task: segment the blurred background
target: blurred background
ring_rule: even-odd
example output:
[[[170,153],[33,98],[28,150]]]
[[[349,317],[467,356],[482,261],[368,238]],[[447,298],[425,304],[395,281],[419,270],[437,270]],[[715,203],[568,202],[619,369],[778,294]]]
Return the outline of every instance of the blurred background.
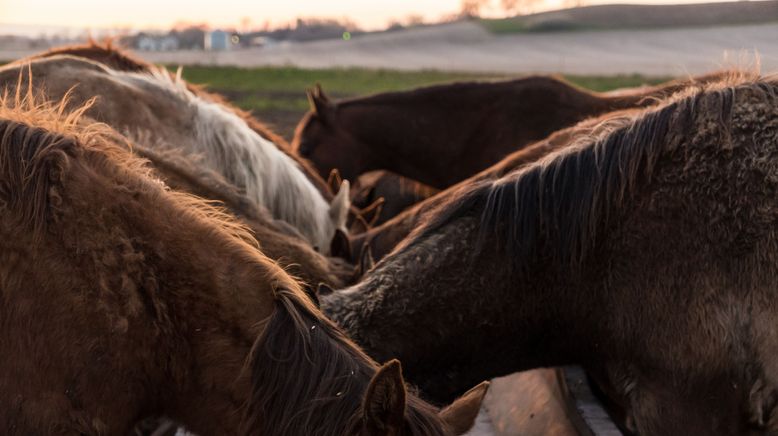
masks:
[[[0,62],[18,59],[55,46],[108,38],[147,60],[174,68],[182,65],[185,79],[208,86],[275,127],[287,140],[308,105],[304,90],[319,81],[331,97],[341,98],[457,80],[509,78],[534,73],[559,73],[574,83],[598,91],[657,83],[670,78],[702,73],[727,66],[761,66],[762,73],[778,69],[778,1],[661,4],[653,0],[638,1],[633,4],[605,4],[605,0],[328,0],[305,0],[237,2],[204,0],[182,2],[146,0],[111,2],[91,0],[0,0]]]

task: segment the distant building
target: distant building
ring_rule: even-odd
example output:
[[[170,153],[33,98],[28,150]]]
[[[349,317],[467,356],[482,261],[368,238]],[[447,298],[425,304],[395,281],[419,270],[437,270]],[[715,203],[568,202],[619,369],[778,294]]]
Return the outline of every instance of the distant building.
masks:
[[[240,39],[237,34],[221,30],[213,30],[205,34],[204,46],[205,50],[216,51],[230,50],[238,44]]]
[[[136,40],[136,47],[138,50],[149,51],[168,51],[177,50],[179,47],[179,41],[175,36],[167,35],[163,36],[144,34],[139,34]]]

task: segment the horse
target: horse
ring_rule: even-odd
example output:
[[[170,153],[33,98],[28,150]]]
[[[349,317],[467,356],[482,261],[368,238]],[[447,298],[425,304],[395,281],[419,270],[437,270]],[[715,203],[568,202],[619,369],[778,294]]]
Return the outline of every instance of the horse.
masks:
[[[339,258],[326,257],[315,251],[295,229],[283,221],[273,219],[265,209],[258,206],[225,180],[218,174],[199,165],[188,157],[172,150],[161,153],[137,143],[130,143],[129,151],[149,161],[155,175],[164,181],[167,186],[220,204],[250,230],[266,256],[275,261],[289,274],[300,279],[307,290],[313,294],[320,284],[335,288],[355,282],[362,273],[352,265]]]
[[[199,97],[187,89],[185,83],[177,80],[161,69],[139,73],[112,70],[100,64],[81,58],[60,54],[0,69],[0,82],[10,87],[15,86],[20,75],[31,74],[35,85],[45,89],[51,99],[59,99],[69,92],[74,105],[100,95],[87,115],[110,125],[131,137],[152,136],[154,141],[138,141],[150,146],[174,146],[196,156],[203,156],[202,163],[245,192],[256,204],[266,207],[274,217],[290,223],[320,252],[327,254],[336,230],[347,231],[345,225],[349,208],[348,183],[344,182],[338,195],[329,204],[292,159],[249,127],[242,119],[221,105]]]
[[[311,163],[292,151],[288,142],[281,136],[275,133],[271,127],[260,121],[249,112],[241,109],[232,104],[220,94],[210,91],[205,86],[190,83],[177,76],[176,80],[182,81],[191,92],[204,99],[219,104],[239,117],[253,130],[258,134],[274,143],[277,147],[297,163],[308,178],[319,190],[326,199],[331,201],[338,189],[331,189],[313,167]],[[69,55],[88,59],[105,65],[114,70],[133,72],[143,72],[150,73],[159,68],[152,64],[147,62],[114,44],[110,39],[102,43],[90,41],[84,44],[78,44],[56,47],[30,57],[13,63],[18,64],[23,64],[35,59],[65,55]],[[354,216],[360,216],[359,210],[351,210]]]
[[[584,119],[616,110],[647,106],[695,82],[706,83],[718,79],[727,73],[713,73],[696,79],[675,81],[638,91],[609,94],[592,93],[555,77],[533,76],[513,80],[493,82],[467,82],[430,86],[407,91],[384,93],[332,103],[318,85],[309,94],[311,109],[298,124],[292,144],[292,149],[312,163],[325,176],[335,167],[346,179],[353,181],[365,171],[385,169],[438,189],[444,189],[490,166],[510,153]]]
[[[358,263],[366,256],[378,261],[388,254],[415,229],[421,225],[429,213],[458,194],[463,187],[486,180],[499,178],[515,170],[534,163],[554,152],[569,146],[579,140],[585,140],[594,135],[604,135],[625,121],[633,119],[647,109],[631,109],[607,113],[597,117],[585,120],[573,126],[559,131],[540,141],[512,153],[499,162],[459,183],[424,200],[419,202],[388,220],[361,233],[352,235],[348,240],[349,246],[347,250],[339,250],[349,252],[349,256],[342,256],[354,263]]]
[[[256,249],[256,242],[247,230],[226,213],[195,197],[171,189],[153,175],[147,163],[116,142],[119,136],[104,124],[84,122],[85,106],[72,111],[64,104],[46,104],[18,92],[12,97],[6,92],[0,104],[0,292],[2,375],[0,379],[0,428],[10,435],[65,434],[125,434],[143,416],[165,414],[202,436],[221,434],[392,435],[436,435],[465,433],[477,414],[487,385],[481,385],[440,413],[406,388],[398,360],[380,366],[370,359],[315,307],[296,281]]]
[[[530,368],[576,364],[583,366],[617,411],[620,424],[629,431],[649,435],[684,434],[775,434],[778,430],[778,342],[774,333],[778,304],[774,283],[778,280],[778,144],[778,79],[738,76],[679,94],[606,134],[581,141],[496,180],[484,180],[465,187],[431,214],[425,223],[354,286],[320,297],[323,310],[375,359],[402,358],[408,379],[419,381],[423,392],[438,400],[449,397],[475,379],[486,379]]]
[[[378,171],[366,172],[357,178],[351,190],[351,205],[364,212],[369,211],[371,207],[380,207],[369,224],[372,227],[383,223],[399,214],[410,207],[437,194],[439,190],[387,171]]]

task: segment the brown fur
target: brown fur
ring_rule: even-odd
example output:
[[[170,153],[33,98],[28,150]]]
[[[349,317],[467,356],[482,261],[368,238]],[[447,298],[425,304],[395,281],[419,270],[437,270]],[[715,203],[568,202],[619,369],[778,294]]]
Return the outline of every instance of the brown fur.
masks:
[[[85,110],[87,114],[133,134],[136,140],[130,147],[137,153],[153,162],[159,176],[176,189],[222,203],[249,227],[260,242],[266,255],[275,260],[291,274],[302,279],[313,290],[322,282],[332,286],[344,285],[353,281],[355,269],[342,260],[325,257],[316,252],[291,226],[282,221],[273,219],[266,210],[256,206],[234,187],[205,165],[198,165],[191,155],[185,156],[160,138],[166,138],[171,141],[184,141],[177,131],[187,120],[177,118],[176,112],[164,106],[164,99],[151,98],[148,93],[127,87],[120,87],[105,81],[103,70],[96,65],[76,58],[60,57],[30,64],[28,77],[25,67],[4,69],[0,74],[0,84],[15,87],[19,91],[32,87],[45,94],[47,99],[58,100],[67,95],[68,107],[79,107],[86,102],[93,101]],[[74,83],[79,83],[74,89],[69,87]],[[84,71],[93,66],[94,72]],[[134,110],[126,110],[130,103]],[[25,76],[18,76],[21,70]]]
[[[383,223],[412,206],[438,193],[436,189],[387,171],[374,171],[362,174],[357,180],[352,189],[351,201],[353,206],[365,213],[369,212],[371,207],[381,207],[373,215],[368,224],[372,227]]]
[[[24,63],[34,59],[66,55],[76,56],[98,62],[118,71],[143,72],[151,72],[155,66],[143,60],[109,42],[101,44],[93,41],[88,43],[54,48],[29,58],[18,61],[16,63]],[[283,151],[297,162],[311,181],[327,199],[331,201],[333,193],[328,190],[324,181],[312,167],[310,162],[291,152],[288,142],[266,125],[258,120],[252,114],[237,107],[217,93],[208,90],[203,86],[186,82],[187,88],[195,94],[209,101],[220,104],[243,119],[254,131],[275,144]]]
[[[0,277],[2,333],[0,341],[3,368],[0,380],[0,426],[8,435],[81,434],[124,434],[142,416],[166,414],[200,435],[253,434],[368,435],[361,430],[363,394],[370,393],[377,367],[313,306],[294,279],[256,250],[250,233],[230,216],[195,197],[170,190],[154,176],[145,163],[114,142],[118,136],[104,125],[79,123],[79,112],[68,116],[65,103],[54,107],[34,102],[30,94],[0,103]],[[407,403],[391,405],[404,418],[396,434],[448,434],[434,410],[409,393]],[[383,401],[381,397],[366,396],[364,402]],[[401,379],[392,389],[405,389]]]
[[[322,283],[335,287],[353,283],[358,276],[354,266],[338,258],[325,257],[314,250],[293,227],[280,220],[275,220],[264,210],[257,207],[235,188],[214,172],[197,167],[191,160],[177,154],[173,150],[162,154],[134,143],[130,150],[151,162],[157,174],[171,187],[223,205],[250,230],[265,255],[274,260],[289,274],[302,280],[306,287],[312,291]]]
[[[322,307],[375,357],[402,359],[408,375],[420,381],[426,392],[439,399],[464,390],[469,382],[530,368],[578,363],[584,366],[611,399],[626,411],[624,426],[645,435],[688,434],[746,435],[778,433],[778,364],[778,338],[774,333],[778,307],[774,284],[778,276],[778,196],[778,80],[738,77],[699,89],[691,89],[633,120],[625,119],[611,134],[578,143],[496,181],[478,181],[447,201],[418,232],[378,265],[356,286],[324,297]]]
[[[536,76],[501,82],[459,83],[433,86],[402,92],[385,93],[333,103],[319,90],[311,93],[312,109],[298,125],[292,147],[300,155],[312,161],[321,174],[326,175],[333,168],[337,168],[345,178],[353,181],[363,172],[379,169],[385,169],[436,188],[444,189],[490,166],[511,153],[581,120],[616,110],[647,106],[695,82],[706,83],[720,79],[726,72],[712,74],[689,80],[676,81],[635,92],[623,92],[617,95],[592,93],[555,78]]]
[[[496,164],[453,186],[416,204],[383,223],[351,238],[351,262],[357,263],[365,251],[369,250],[376,260],[380,260],[388,254],[415,229],[425,221],[427,215],[443,204],[458,196],[462,189],[477,182],[501,177],[512,171],[534,163],[553,152],[564,148],[578,141],[586,140],[594,136],[603,136],[611,132],[616,125],[639,115],[645,109],[632,109],[605,114],[582,122],[572,127],[556,132],[545,139],[523,149],[514,152]]]

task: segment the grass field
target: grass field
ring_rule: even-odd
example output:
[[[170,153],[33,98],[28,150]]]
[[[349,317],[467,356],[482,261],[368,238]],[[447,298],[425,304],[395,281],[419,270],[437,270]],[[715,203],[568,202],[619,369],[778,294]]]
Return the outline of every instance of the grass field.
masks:
[[[210,89],[223,95],[244,109],[252,111],[257,117],[274,127],[278,133],[290,139],[296,124],[309,107],[305,90],[319,82],[330,97],[340,99],[380,92],[405,90],[428,85],[455,81],[507,79],[514,76],[428,71],[405,72],[399,71],[359,69],[304,69],[283,67],[247,68],[202,66],[188,66],[183,69],[183,77],[192,82],[206,85]],[[646,77],[637,75],[607,77],[595,76],[565,76],[567,80],[586,88],[599,91],[657,83],[669,79],[665,77]]]

